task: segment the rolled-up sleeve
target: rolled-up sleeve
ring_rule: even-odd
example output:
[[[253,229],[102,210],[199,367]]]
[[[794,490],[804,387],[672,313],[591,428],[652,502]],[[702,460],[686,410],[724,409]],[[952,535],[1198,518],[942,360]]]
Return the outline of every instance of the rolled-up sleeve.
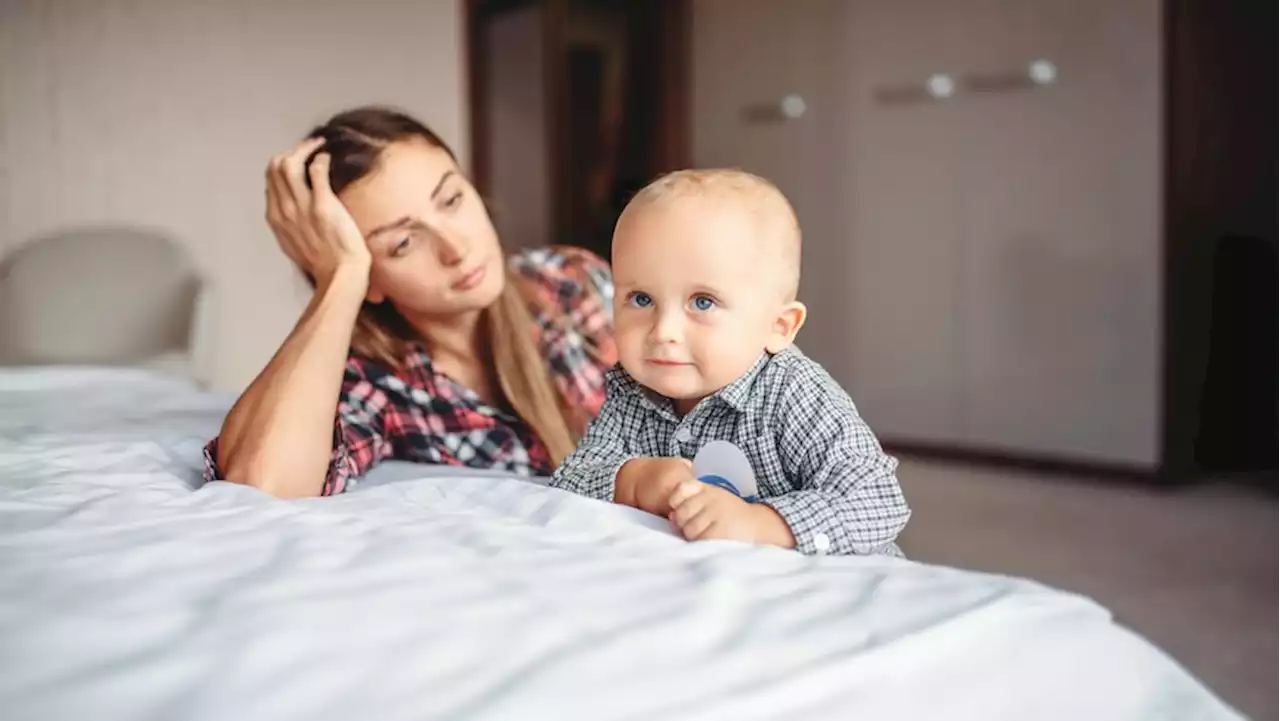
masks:
[[[331,456],[320,496],[337,495],[353,488],[357,480],[381,460],[391,455],[391,444],[386,434],[384,412],[387,406],[386,393],[375,386],[349,363],[347,368],[334,420]],[[205,482],[226,480],[217,462],[219,438],[214,438],[204,446],[204,478]]]
[[[615,494],[617,473],[623,464],[637,455],[628,452],[624,432],[627,425],[624,413],[624,404],[611,387],[599,414],[589,425],[584,437],[577,447],[553,473],[550,486],[588,497],[613,502]]]
[[[895,542],[911,514],[896,477],[897,461],[885,453],[873,433],[859,415],[850,397],[821,369],[815,366],[790,374],[782,391],[778,443],[788,476],[800,480],[798,490],[763,500],[787,522],[797,542],[797,549],[806,554],[877,554],[900,555]]]
[[[332,454],[321,495],[335,495],[354,488],[356,481],[378,463],[392,456],[393,449],[386,422],[388,399],[385,392],[366,379],[349,373],[342,392],[335,421]]]

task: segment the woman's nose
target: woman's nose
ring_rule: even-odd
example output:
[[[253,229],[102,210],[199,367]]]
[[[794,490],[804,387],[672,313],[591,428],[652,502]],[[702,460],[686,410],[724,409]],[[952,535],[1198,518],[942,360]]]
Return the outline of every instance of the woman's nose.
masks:
[[[435,239],[435,249],[439,262],[446,266],[457,266],[468,256],[470,245],[462,235],[446,232],[438,232]]]

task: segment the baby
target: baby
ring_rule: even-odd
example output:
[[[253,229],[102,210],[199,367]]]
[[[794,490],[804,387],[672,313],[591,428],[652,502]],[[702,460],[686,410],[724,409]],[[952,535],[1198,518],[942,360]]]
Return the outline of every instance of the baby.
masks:
[[[612,255],[616,289],[614,321],[620,364],[608,373],[606,401],[578,447],[553,474],[553,487],[628,505],[665,517],[688,540],[725,539],[795,548],[806,554],[900,554],[894,541],[911,515],[895,477],[896,461],[886,455],[844,391],[820,366],[791,345],[808,312],[797,300],[802,238],[794,210],[776,187],[762,178],[737,170],[687,170],[667,174],[640,191],[628,205],[616,225]],[[731,441],[747,454],[759,486],[759,501],[751,504],[727,490],[694,480],[690,460],[704,444],[714,440]]]

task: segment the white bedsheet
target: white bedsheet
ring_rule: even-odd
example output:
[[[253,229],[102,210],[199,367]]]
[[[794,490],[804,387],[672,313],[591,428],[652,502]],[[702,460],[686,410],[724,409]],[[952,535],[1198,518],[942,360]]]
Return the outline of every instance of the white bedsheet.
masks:
[[[198,394],[184,383],[138,372],[90,369],[0,371],[0,716],[10,721],[70,719],[332,720],[464,719],[1019,719],[1230,719],[1238,716],[1154,646],[1113,623],[1106,611],[1088,600],[1020,580],[882,558],[805,558],[793,553],[725,543],[685,544],[642,514],[493,474],[441,474],[422,467],[422,478],[366,487],[343,497],[286,502],[228,483],[199,487],[199,450],[231,399]]]

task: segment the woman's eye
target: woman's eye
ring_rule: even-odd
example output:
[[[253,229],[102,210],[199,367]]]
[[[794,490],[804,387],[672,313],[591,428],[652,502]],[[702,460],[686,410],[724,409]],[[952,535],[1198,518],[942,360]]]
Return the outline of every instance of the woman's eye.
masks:
[[[460,205],[463,198],[463,194],[462,191],[458,191],[446,199],[443,206],[447,209],[453,209]]]
[[[629,294],[627,298],[629,305],[638,308],[647,308],[651,306],[653,301],[650,295],[640,292],[634,292]]]
[[[716,301],[711,297],[703,295],[699,295],[692,298],[690,304],[693,309],[697,311],[704,312],[709,311],[716,307]]]
[[[401,255],[409,249],[412,239],[410,236],[406,236],[394,245],[392,249],[391,253],[392,257]]]

